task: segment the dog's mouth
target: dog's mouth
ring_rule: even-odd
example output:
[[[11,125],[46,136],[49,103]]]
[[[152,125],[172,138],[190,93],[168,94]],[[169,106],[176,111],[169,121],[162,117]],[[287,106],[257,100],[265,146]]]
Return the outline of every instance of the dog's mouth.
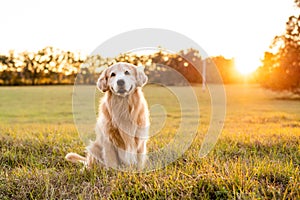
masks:
[[[118,90],[117,93],[123,94],[127,92],[125,89],[122,88]]]
[[[127,90],[124,88],[120,88],[116,91],[114,90],[117,95],[121,96],[125,96],[130,93],[130,92],[133,88],[133,86],[131,86],[129,90]]]

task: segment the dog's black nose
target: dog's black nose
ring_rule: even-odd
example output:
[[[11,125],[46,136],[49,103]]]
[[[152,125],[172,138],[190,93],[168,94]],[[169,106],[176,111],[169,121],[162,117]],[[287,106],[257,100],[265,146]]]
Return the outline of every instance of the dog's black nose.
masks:
[[[125,82],[123,79],[119,79],[117,82],[117,85],[120,86],[124,86]]]

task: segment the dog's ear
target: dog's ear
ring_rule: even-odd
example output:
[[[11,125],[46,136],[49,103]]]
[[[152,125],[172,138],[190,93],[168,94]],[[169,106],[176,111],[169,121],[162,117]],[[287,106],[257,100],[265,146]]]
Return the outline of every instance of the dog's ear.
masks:
[[[136,69],[136,73],[137,87],[142,87],[147,83],[148,79],[148,78],[145,73],[144,71],[144,67],[142,66],[137,66]]]
[[[108,78],[107,73],[107,69],[106,69],[103,71],[102,72],[97,82],[97,87],[100,91],[105,92],[108,90],[108,82],[107,84]]]

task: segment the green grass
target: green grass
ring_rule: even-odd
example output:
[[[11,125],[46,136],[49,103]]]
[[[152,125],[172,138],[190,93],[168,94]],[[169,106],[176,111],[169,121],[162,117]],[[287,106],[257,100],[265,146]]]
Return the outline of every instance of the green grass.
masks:
[[[188,151],[180,158],[163,169],[151,172],[139,174],[99,168],[81,172],[82,166],[65,161],[64,156],[71,151],[83,153],[85,145],[80,139],[73,121],[72,110],[72,86],[34,87],[0,87],[0,199],[121,199],[192,199],[300,199],[300,101],[276,99],[276,95],[255,86],[232,85],[226,86],[227,100],[227,114],[223,131],[214,149],[204,158],[198,157],[203,137],[208,128],[209,118],[211,112],[210,99],[208,93],[203,93],[199,87],[195,87],[199,101],[199,105],[201,112],[200,125],[197,131],[197,135]],[[154,135],[149,142],[149,150],[154,151],[168,143],[172,138],[180,122],[179,104],[171,93],[161,87],[147,86],[144,91],[150,106],[156,104],[163,104],[167,113],[166,124],[160,124],[159,108],[152,110],[152,131]],[[158,133],[154,132],[162,127],[162,131]],[[185,90],[185,87],[175,89]]]

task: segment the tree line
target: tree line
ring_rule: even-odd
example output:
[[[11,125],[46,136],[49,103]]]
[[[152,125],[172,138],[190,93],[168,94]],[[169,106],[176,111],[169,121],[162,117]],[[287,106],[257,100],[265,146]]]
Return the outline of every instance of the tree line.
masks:
[[[30,85],[53,84],[70,84],[74,81],[79,69],[81,64],[84,62],[85,58],[78,53],[74,53],[69,51],[64,51],[51,47],[47,47],[37,52],[29,52],[15,53],[14,51],[10,51],[8,55],[0,55],[0,85]]]
[[[111,65],[117,62],[127,62],[132,64],[145,66],[145,71],[149,78],[149,82],[171,85],[182,85],[188,83],[202,83],[202,74],[204,61],[206,65],[206,80],[212,83],[218,80],[219,74],[213,70],[213,65],[216,65],[225,83],[238,83],[242,81],[235,70],[233,59],[227,59],[221,56],[213,57],[202,59],[198,50],[192,48],[173,53],[168,52],[162,49],[151,54],[145,55],[139,55],[132,53],[124,53],[119,55],[114,58],[107,58],[100,55],[93,55],[87,56],[72,52],[60,50],[53,47],[47,47],[36,52],[26,52],[17,53],[11,50],[8,55],[0,55],[0,85],[43,85],[66,84],[72,84],[76,81],[77,84],[95,84],[102,70]]]

